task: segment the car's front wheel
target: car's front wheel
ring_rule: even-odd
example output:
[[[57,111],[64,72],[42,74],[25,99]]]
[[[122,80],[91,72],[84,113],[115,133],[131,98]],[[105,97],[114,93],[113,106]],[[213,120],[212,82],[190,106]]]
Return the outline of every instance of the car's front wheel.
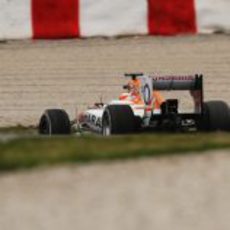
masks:
[[[70,120],[68,115],[64,110],[60,109],[49,109],[44,112],[40,119],[39,126],[39,133],[45,135],[63,135],[70,134],[71,130]]]

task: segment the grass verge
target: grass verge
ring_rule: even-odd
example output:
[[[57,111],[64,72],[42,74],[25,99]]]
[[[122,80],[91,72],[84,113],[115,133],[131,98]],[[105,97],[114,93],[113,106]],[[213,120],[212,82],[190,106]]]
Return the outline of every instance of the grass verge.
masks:
[[[147,135],[125,136],[121,136],[106,138],[90,136],[82,137],[51,137],[53,138],[41,137],[23,138],[15,139],[3,142],[0,142],[0,171],[6,171],[33,167],[41,165],[50,165],[62,163],[83,162],[88,162],[102,160],[110,160],[119,159],[138,158],[148,156],[159,156],[175,154],[183,154],[191,152],[202,152],[208,150],[230,148],[230,134],[218,133],[213,134],[155,134]]]

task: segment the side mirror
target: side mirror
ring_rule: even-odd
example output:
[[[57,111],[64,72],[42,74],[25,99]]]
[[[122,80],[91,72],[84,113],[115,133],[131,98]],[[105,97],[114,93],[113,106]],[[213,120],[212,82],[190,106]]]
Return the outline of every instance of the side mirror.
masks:
[[[128,85],[123,85],[123,89],[125,89],[125,90],[129,89],[129,85],[127,84]]]

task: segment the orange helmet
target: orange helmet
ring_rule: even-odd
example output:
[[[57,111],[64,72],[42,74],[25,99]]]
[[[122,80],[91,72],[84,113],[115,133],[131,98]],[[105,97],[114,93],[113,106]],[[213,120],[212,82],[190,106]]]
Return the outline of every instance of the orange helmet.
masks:
[[[133,79],[129,81],[128,84],[131,88],[135,88],[134,87],[138,89],[140,89],[141,85],[141,81],[138,79]]]

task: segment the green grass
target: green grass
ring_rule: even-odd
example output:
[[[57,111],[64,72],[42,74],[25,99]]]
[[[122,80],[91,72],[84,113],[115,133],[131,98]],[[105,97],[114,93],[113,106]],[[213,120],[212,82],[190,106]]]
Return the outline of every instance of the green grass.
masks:
[[[159,156],[177,154],[184,154],[192,152],[202,152],[206,150],[229,148],[230,150],[230,134],[219,133],[211,134],[155,134],[147,135],[125,136],[119,136],[107,138],[91,136],[79,137],[54,137],[50,138],[46,137],[27,137],[11,140],[4,142],[0,142],[0,171],[16,170],[17,169],[29,168],[42,165],[49,165],[65,163],[86,162],[120,159],[137,158],[149,156]]]

